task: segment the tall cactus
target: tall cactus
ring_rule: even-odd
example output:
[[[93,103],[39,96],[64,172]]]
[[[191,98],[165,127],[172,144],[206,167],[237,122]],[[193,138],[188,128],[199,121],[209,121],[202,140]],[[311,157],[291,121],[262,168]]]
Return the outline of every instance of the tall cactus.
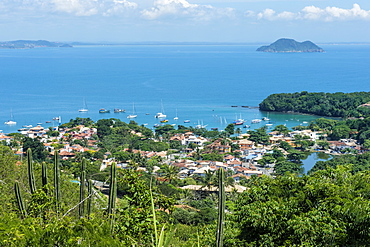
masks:
[[[47,165],[44,161],[42,164],[42,185],[45,192],[46,194],[47,192],[47,190],[46,185],[48,184],[47,171]]]
[[[218,217],[217,230],[217,234],[216,241],[217,247],[222,247],[223,245],[223,230],[224,226],[225,210],[225,196],[224,177],[224,171],[221,167],[218,171],[219,188],[219,192],[218,196],[219,200],[218,205]]]
[[[59,160],[59,156],[58,151],[55,151],[54,154],[54,194],[56,205],[56,209],[58,215],[60,204],[60,173]]]
[[[80,217],[84,217],[84,208],[85,202],[84,204],[85,196],[85,190],[86,174],[86,170],[85,172],[86,166],[86,161],[87,160],[83,159],[81,164],[81,168],[80,185],[80,198],[79,211],[79,215]]]
[[[36,191],[36,187],[34,175],[33,161],[32,156],[32,152],[30,148],[28,148],[27,153],[28,172],[28,178],[29,182],[30,190],[32,194]]]
[[[87,207],[87,212],[88,218],[90,218],[92,206],[93,192],[92,181],[90,178],[88,181],[88,194],[89,198],[88,196]]]
[[[26,211],[22,196],[19,189],[19,184],[17,180],[14,185],[15,193],[18,206],[21,213],[23,217],[26,217],[27,215],[27,211]]]
[[[111,174],[110,187],[108,205],[108,213],[111,218],[111,228],[113,231],[114,217],[114,211],[115,207],[117,190],[116,187],[116,165],[114,162],[111,166]]]

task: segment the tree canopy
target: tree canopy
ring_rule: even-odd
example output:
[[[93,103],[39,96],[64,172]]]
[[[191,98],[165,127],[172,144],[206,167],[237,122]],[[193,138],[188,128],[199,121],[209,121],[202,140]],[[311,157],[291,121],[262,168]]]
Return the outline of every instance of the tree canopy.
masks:
[[[364,104],[370,102],[370,92],[365,92],[343,93],[339,92],[335,93],[311,93],[303,90],[302,92],[273,94],[269,96],[261,102],[259,106],[261,110],[267,111],[290,112],[295,112],[319,115],[321,116],[336,117],[363,117],[370,116],[370,108],[366,107],[358,107]]]

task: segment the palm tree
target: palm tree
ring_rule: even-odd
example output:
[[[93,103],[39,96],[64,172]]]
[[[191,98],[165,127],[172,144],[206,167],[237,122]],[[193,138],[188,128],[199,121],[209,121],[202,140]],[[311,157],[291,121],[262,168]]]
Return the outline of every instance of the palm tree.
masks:
[[[213,171],[209,170],[205,170],[205,176],[203,178],[203,184],[202,188],[207,187],[210,192],[211,187],[215,184],[215,175]]]
[[[175,166],[171,165],[165,165],[161,170],[161,171],[163,174],[163,178],[171,184],[171,182],[179,178],[178,177],[179,168]]]

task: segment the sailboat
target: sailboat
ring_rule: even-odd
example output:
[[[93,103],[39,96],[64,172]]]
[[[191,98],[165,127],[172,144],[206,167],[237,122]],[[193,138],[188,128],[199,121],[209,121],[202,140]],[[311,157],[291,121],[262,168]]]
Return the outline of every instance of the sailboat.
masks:
[[[174,117],[174,120],[178,120],[179,118],[178,119],[177,108],[176,110],[176,117]]]
[[[132,114],[128,115],[127,118],[132,119],[132,118],[136,118],[137,116],[135,113],[135,107],[133,102],[133,110]]]
[[[16,125],[16,121],[13,120],[13,117],[12,112],[11,110],[10,116],[10,120],[6,121],[5,123],[4,121],[4,124],[9,125]]]
[[[161,102],[161,112],[158,112],[155,116],[155,118],[165,118],[168,116],[164,114],[164,109],[162,101]]]
[[[204,125],[202,120],[201,124],[198,119],[198,125],[195,126],[195,128],[200,129],[208,127],[206,126],[208,125]]]
[[[79,112],[88,112],[88,111],[85,99],[84,98],[83,104],[83,108],[79,109]]]
[[[233,124],[236,125],[243,125],[244,121],[245,122],[244,118],[243,120],[240,113],[240,118],[233,121]]]

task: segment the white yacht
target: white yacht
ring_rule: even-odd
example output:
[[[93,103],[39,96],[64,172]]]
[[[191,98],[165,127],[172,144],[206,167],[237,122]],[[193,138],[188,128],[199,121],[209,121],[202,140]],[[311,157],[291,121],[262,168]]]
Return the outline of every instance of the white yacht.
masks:
[[[130,119],[136,118],[137,116],[135,113],[135,107],[133,102],[133,109],[132,114],[128,115],[127,118]]]
[[[255,119],[251,120],[251,123],[259,123],[263,120],[259,119]]]
[[[9,121],[4,122],[4,124],[9,125],[16,125],[16,122],[12,120],[7,120]]]
[[[165,118],[168,116],[160,112],[156,114],[155,117],[156,118]]]
[[[158,112],[155,116],[155,118],[166,118],[167,116],[168,115],[164,114],[164,109],[162,101],[161,102],[161,112]]]
[[[179,118],[178,117],[177,108],[176,110],[176,117],[175,115],[174,120],[178,120]]]
[[[79,112],[88,112],[88,110],[85,99],[84,98],[83,104],[83,108],[79,109]]]
[[[9,120],[5,122],[4,123],[4,124],[9,125],[16,125],[16,121],[13,120],[12,110],[10,113],[10,120]]]

